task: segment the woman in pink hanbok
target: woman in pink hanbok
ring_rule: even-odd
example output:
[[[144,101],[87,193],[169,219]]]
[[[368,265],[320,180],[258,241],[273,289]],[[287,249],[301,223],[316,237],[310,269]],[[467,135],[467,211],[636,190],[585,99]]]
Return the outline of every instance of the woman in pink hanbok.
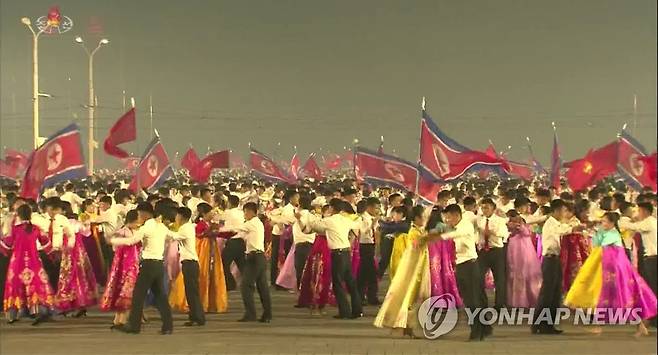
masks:
[[[139,255],[141,247],[140,243],[133,245],[117,246],[114,252],[114,255],[105,290],[100,302],[100,309],[103,311],[114,311],[115,315],[112,328],[125,324],[127,320],[132,302],[132,296],[139,269]],[[139,228],[138,212],[134,210],[127,213],[125,221],[125,226],[115,232],[112,238],[122,238],[131,237],[135,231]]]
[[[83,224],[77,220],[76,216],[73,214],[70,203],[63,201],[62,206],[65,215],[69,220],[72,230],[75,235],[73,241],[65,233],[62,247],[60,271],[57,294],[55,298],[56,302],[56,308],[64,314],[77,310],[74,317],[86,316],[87,308],[96,304],[98,300],[97,292],[97,286],[92,267],[84,247],[82,232]]]
[[[509,222],[508,227],[510,232],[510,236],[507,247],[507,264],[508,268],[507,287],[507,293],[508,297],[507,304],[512,307],[527,308],[536,305],[539,292],[542,283],[541,264],[532,241],[535,236],[531,229],[519,215],[513,210],[508,213]]]
[[[9,324],[15,323],[22,312],[37,317],[32,325],[37,325],[45,319],[54,305],[53,292],[49,283],[48,276],[41,262],[37,248],[37,239],[41,244],[44,251],[48,252],[51,246],[49,238],[37,227],[30,223],[32,211],[29,205],[23,205],[16,209],[20,224],[12,226],[11,232],[0,241],[0,246],[12,251],[9,263],[3,300],[4,310],[7,314]]]

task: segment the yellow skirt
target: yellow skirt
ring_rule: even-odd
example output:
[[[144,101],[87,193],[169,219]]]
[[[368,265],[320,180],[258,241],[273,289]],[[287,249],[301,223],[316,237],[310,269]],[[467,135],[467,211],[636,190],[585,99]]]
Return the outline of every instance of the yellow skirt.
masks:
[[[582,266],[573,282],[571,287],[566,295],[564,304],[572,308],[592,309],[597,307],[602,287],[602,247],[594,247],[592,251]]]
[[[410,243],[408,239],[408,234],[405,233],[398,236],[394,239],[394,241],[390,259],[389,270],[390,279],[392,280],[394,277],[400,264],[400,261],[405,251]]]
[[[190,310],[189,309],[186,300],[186,296],[185,291],[183,274],[180,272],[174,281],[170,284],[170,288],[168,300],[172,310],[178,311],[186,313]]]
[[[214,313],[226,312],[228,300],[224,273],[221,256],[215,238],[203,238],[196,241],[196,248],[199,259],[199,287],[201,303],[205,312]]]

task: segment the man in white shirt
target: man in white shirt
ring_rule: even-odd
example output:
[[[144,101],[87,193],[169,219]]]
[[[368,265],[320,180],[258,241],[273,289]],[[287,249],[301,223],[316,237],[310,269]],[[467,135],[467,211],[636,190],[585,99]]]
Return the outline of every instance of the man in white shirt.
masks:
[[[566,223],[561,222],[566,218],[567,212],[567,208],[566,204],[563,200],[557,199],[551,202],[551,215],[544,224],[542,230],[542,253],[543,257],[542,266],[542,274],[543,280],[538,299],[538,304],[535,311],[535,317],[538,317],[545,308],[549,310],[551,319],[546,322],[538,322],[533,319],[532,334],[561,334],[562,330],[555,328],[557,309],[560,305],[562,300],[562,270],[560,256],[560,242],[562,236],[569,234],[578,229]]]
[[[178,240],[179,246],[179,252],[185,289],[186,300],[189,307],[188,318],[190,319],[183,325],[188,326],[201,326],[205,325],[205,316],[199,293],[199,268],[198,257],[195,245],[196,241],[195,224],[190,222],[191,212],[188,207],[181,207],[177,209],[176,221],[179,226],[178,233],[183,239]]]
[[[69,202],[74,213],[80,213],[80,207],[84,200],[73,191],[75,187],[73,183],[67,183],[65,187],[65,191],[60,198],[63,201]]]
[[[457,204],[452,204],[445,207],[442,211],[442,218],[444,223],[453,229],[449,232],[440,234],[439,237],[445,240],[454,240],[456,256],[456,268],[455,273],[458,289],[463,301],[464,306],[474,311],[479,308],[485,307],[482,301],[482,296],[484,289],[478,262],[478,255],[476,247],[479,238],[473,224],[462,217],[461,209]],[[492,334],[491,326],[485,326],[479,320],[479,315],[475,314],[474,323],[470,325],[470,330],[469,341],[481,341],[487,336]],[[430,239],[436,236],[430,235]]]
[[[505,215],[509,210],[514,209],[515,190],[505,190],[501,195],[497,205],[497,209],[501,211]]]
[[[267,284],[266,261],[264,253],[264,226],[258,217],[258,207],[256,203],[249,202],[244,205],[243,209],[245,222],[241,225],[232,227],[231,229],[223,228],[221,230],[230,230],[238,232],[245,241],[246,247],[246,255],[244,269],[241,284],[241,293],[245,310],[244,316],[238,321],[243,322],[250,322],[256,320],[256,311],[253,296],[255,289],[259,294],[263,309],[263,313],[258,322],[269,323],[272,318],[271,298]]]
[[[303,230],[302,225],[307,225],[311,219],[315,219],[318,218],[310,212],[312,208],[312,202],[309,195],[300,196],[300,216],[301,223],[296,221],[296,219],[292,227],[293,239],[295,247],[294,259],[294,263],[297,281],[297,287],[299,290],[303,271],[306,261],[311,251],[316,236],[315,232],[307,233]]]
[[[32,217],[32,223],[40,228],[41,232],[47,235],[51,242],[53,252],[49,257],[42,251],[40,251],[42,261],[50,283],[55,291],[57,288],[60,270],[60,260],[58,251],[62,250],[65,234],[67,238],[68,245],[72,247],[75,240],[75,235],[68,219],[62,215],[62,201],[57,197],[49,197],[44,202],[45,214],[34,213]]]
[[[378,298],[377,272],[375,264],[375,254],[376,236],[376,232],[378,229],[378,220],[381,209],[380,204],[380,200],[376,197],[368,197],[365,202],[366,211],[362,214],[359,229],[359,241],[360,265],[357,279],[357,283],[360,295],[371,305],[380,305],[381,303]]]
[[[654,293],[657,294],[658,283],[657,270],[657,219],[653,216],[654,206],[649,202],[640,202],[638,205],[638,212],[637,221],[632,223],[626,223],[626,225],[621,227],[640,233],[642,241],[642,245],[644,250],[644,255],[640,256],[641,260],[641,274]],[[656,317],[650,320],[652,326],[656,327]]]
[[[160,334],[164,335],[173,334],[173,321],[170,308],[164,288],[164,267],[163,260],[166,238],[177,240],[183,239],[180,235],[169,230],[162,221],[162,217],[170,207],[164,202],[158,202],[154,210],[150,203],[145,202],[138,205],[137,210],[141,220],[146,222],[134,233],[132,237],[111,239],[111,245],[132,245],[142,242],[141,259],[142,259],[137,279],[134,288],[130,314],[127,325],[116,329],[126,333],[139,333],[141,329],[142,313],[147,293],[150,289],[155,298],[157,307],[163,322]]]
[[[237,288],[236,282],[231,272],[231,265],[234,261],[241,273],[242,272],[245,260],[245,242],[241,233],[237,233],[227,240],[222,252],[222,261],[226,283],[227,291],[231,291]],[[228,229],[244,224],[244,212],[238,207],[240,203],[239,197],[231,194],[228,198],[228,208],[222,213],[218,215],[218,219],[224,222],[224,226]]]
[[[487,270],[491,269],[493,274],[495,286],[495,305],[498,310],[502,309],[506,304],[506,292],[507,288],[506,279],[506,256],[504,248],[506,241],[509,236],[509,232],[506,225],[507,220],[495,214],[496,210],[496,205],[490,198],[486,198],[481,201],[480,207],[482,214],[477,220],[477,229],[479,233],[479,239],[478,244],[479,248],[478,259],[483,284]],[[488,305],[486,293],[483,293],[483,304]]]
[[[299,204],[299,200],[300,196],[298,192],[294,190],[290,190],[285,193],[284,199],[288,203],[283,207],[273,211],[267,215],[274,225],[272,231],[271,249],[272,251],[270,258],[270,283],[278,290],[282,290],[284,289],[276,285],[276,281],[279,271],[278,267],[279,261],[279,255],[280,243],[283,242],[284,257],[287,255],[292,245],[292,240],[288,239],[282,241],[281,238],[286,228],[292,225],[295,221],[295,211]]]
[[[478,209],[477,203],[475,197],[468,196],[463,199],[463,203],[464,209],[462,214],[462,218],[470,222],[474,225],[476,224],[478,217],[477,215]]]
[[[332,279],[333,289],[339,312],[334,318],[341,319],[355,319],[363,316],[361,299],[355,281],[352,276],[351,265],[351,253],[349,237],[350,231],[359,229],[359,225],[349,218],[340,213],[348,211],[349,204],[337,198],[333,198],[329,203],[329,210],[330,216],[319,220],[312,220],[307,227],[318,233],[323,233],[326,235],[329,249],[331,249],[332,271]],[[346,295],[349,294],[351,301],[351,307]],[[298,220],[302,217],[299,213],[296,216]]]
[[[197,207],[199,203],[203,202],[199,197],[200,192],[201,188],[197,185],[195,185],[190,188],[191,194],[191,196],[189,200],[188,199],[187,207],[192,211],[193,217],[196,216],[197,211]]]
[[[542,223],[549,217],[545,216],[533,214],[530,213],[530,200],[526,197],[520,197],[514,200],[514,208],[524,220],[526,224],[532,225]]]

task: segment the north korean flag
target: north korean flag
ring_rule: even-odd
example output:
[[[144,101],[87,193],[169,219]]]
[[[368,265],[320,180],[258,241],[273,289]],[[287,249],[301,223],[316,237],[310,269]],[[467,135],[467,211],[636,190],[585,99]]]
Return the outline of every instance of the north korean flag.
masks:
[[[129,189],[136,192],[140,189],[150,190],[158,187],[174,174],[167,154],[158,136],[156,135],[145,151],[137,167],[135,174],[131,183]]]
[[[420,165],[436,179],[445,180],[452,180],[460,177],[472,168],[494,167],[501,166],[504,162],[499,158],[490,156],[483,152],[476,151],[469,149],[453,140],[440,130],[424,109],[422,113],[420,145]]]
[[[442,181],[435,178],[431,173],[426,170],[420,165],[418,168],[418,181],[417,194],[424,202],[432,204],[436,203],[438,194],[441,190],[442,186]]]
[[[264,154],[257,151],[251,148],[250,155],[250,161],[251,169],[256,173],[260,175],[265,178],[278,181],[289,183],[293,183],[293,181],[288,175],[284,173],[284,170],[277,165],[272,159],[268,157]]]
[[[0,177],[10,178],[8,179],[16,180],[18,176],[18,170],[17,166],[6,162],[5,160],[0,159]]]
[[[23,180],[21,192],[21,196],[27,198],[38,199],[43,189],[53,186],[64,181],[83,178],[87,176],[80,136],[79,127],[75,124],[71,124],[48,138],[45,143],[35,150],[29,157]]]
[[[312,153],[304,164],[301,169],[301,175],[317,180],[321,180],[323,176],[322,175],[322,171],[319,166],[315,159],[315,155],[316,154]]]
[[[417,169],[415,165],[406,161],[386,154],[382,154],[359,147],[356,150],[355,159],[355,170],[357,173],[357,179],[362,179],[377,184],[394,185],[405,189],[412,192],[416,192]]]
[[[623,130],[619,140],[617,160],[617,171],[626,181],[630,185],[637,189],[647,186],[651,187],[655,191],[656,187],[651,177],[651,173],[642,160],[647,154],[644,146],[627,132]]]

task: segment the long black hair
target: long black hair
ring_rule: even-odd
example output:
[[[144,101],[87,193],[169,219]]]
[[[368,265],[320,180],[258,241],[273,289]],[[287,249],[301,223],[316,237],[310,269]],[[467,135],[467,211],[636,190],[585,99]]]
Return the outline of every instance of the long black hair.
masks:
[[[603,216],[611,222],[612,222],[616,230],[620,233],[622,233],[618,224],[620,217],[620,216],[618,213],[614,212],[606,212]]]
[[[30,206],[26,204],[19,206],[16,212],[19,218],[26,223],[26,227],[25,229],[27,233],[31,233],[33,229],[33,224],[32,226],[31,220],[32,210]]]
[[[212,210],[212,207],[208,204],[204,202],[203,203],[199,203],[197,206],[197,218],[195,222],[196,223],[198,223],[203,216],[208,213]]]

